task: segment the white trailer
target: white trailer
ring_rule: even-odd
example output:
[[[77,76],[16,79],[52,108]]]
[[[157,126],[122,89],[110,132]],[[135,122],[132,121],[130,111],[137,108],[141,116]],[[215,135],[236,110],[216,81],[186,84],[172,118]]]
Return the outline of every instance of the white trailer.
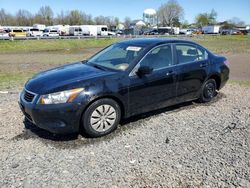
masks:
[[[83,35],[96,36],[100,35],[101,36],[107,36],[108,34],[108,29],[107,25],[83,25],[79,26],[82,28]]]
[[[220,28],[220,26],[216,25],[212,25],[210,26],[203,26],[202,29],[203,33],[206,34],[219,34]]]
[[[103,36],[107,36],[108,34],[108,29],[107,25],[96,25],[97,29],[97,35]]]
[[[35,29],[37,29],[41,31],[45,30],[46,26],[42,24],[34,24],[33,27]]]
[[[82,28],[79,26],[70,26],[69,29],[69,35],[74,36],[82,36],[83,35]]]

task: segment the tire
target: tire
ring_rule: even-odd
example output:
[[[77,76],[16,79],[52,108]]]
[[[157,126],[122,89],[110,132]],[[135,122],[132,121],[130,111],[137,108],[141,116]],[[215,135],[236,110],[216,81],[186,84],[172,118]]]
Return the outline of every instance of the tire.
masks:
[[[105,98],[104,99],[100,99],[92,103],[85,111],[82,117],[82,133],[84,136],[86,135],[90,137],[100,137],[108,134],[114,131],[117,127],[120,121],[121,117],[121,113],[120,106],[114,100]]]
[[[215,97],[217,93],[216,88],[217,88],[216,81],[213,79],[209,79],[203,84],[200,96],[199,101],[203,103],[209,102]]]

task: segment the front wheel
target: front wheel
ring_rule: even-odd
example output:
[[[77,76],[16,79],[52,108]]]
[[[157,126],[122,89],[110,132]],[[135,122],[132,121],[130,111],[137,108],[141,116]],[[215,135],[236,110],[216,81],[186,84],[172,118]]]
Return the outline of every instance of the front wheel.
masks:
[[[108,134],[115,130],[120,122],[121,114],[120,106],[114,100],[110,99],[99,99],[93,103],[88,107],[84,113],[82,119],[83,125],[83,130],[84,134],[86,134],[91,137],[100,137]]]
[[[216,81],[213,79],[209,79],[203,84],[202,88],[201,93],[199,100],[201,102],[206,103],[204,102],[209,102],[215,97],[217,93],[216,88],[217,88]]]

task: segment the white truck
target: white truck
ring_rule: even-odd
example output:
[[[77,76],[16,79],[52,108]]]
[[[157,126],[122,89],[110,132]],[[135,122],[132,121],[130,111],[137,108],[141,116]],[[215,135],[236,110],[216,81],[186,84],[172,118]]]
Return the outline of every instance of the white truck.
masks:
[[[220,30],[220,26],[216,25],[212,25],[210,26],[203,26],[202,29],[203,33],[206,34],[219,34]]]

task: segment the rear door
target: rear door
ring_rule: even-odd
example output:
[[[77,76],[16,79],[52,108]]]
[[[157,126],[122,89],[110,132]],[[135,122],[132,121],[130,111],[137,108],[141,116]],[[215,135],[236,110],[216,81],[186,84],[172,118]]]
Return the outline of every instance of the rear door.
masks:
[[[175,50],[177,59],[178,67],[178,71],[177,69],[178,74],[177,95],[177,100],[178,102],[190,100],[197,98],[199,95],[199,93],[203,83],[207,77],[209,69],[209,65],[208,54],[204,49],[192,44],[184,43],[182,44],[175,44]]]

